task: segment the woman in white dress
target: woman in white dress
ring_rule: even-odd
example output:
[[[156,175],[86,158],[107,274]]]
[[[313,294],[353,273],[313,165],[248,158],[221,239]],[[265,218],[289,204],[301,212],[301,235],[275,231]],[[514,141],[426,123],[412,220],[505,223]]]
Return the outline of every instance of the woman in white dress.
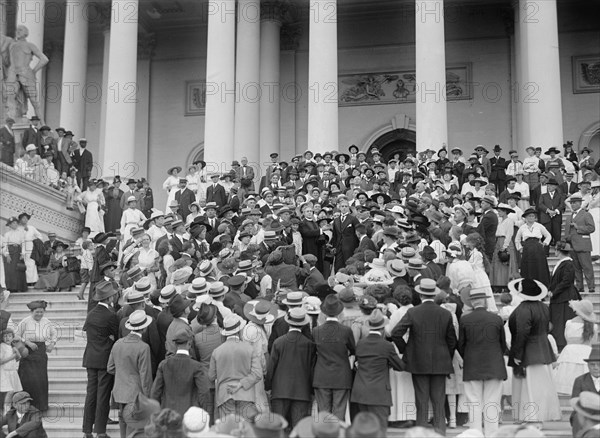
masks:
[[[591,235],[592,250],[591,255],[593,260],[597,262],[600,261],[600,179],[592,182],[591,187],[592,198],[588,205],[588,210],[593,218],[595,226],[595,231]]]
[[[150,281],[151,285],[155,287],[157,286],[156,275],[160,271],[159,264],[159,252],[151,248],[151,239],[148,234],[144,234],[141,239],[141,248],[139,249],[138,262],[140,269],[145,272]]]
[[[474,289],[479,289],[485,291],[487,297],[487,310],[494,313],[498,312],[490,281],[487,272],[490,268],[490,261],[486,259],[482,250],[483,246],[483,238],[477,233],[470,233],[465,240],[465,245],[470,251],[468,262],[472,265],[475,275],[475,280],[471,287]]]
[[[169,169],[167,173],[169,175],[163,183],[163,189],[167,191],[168,195],[164,211],[167,212],[171,211],[169,205],[170,207],[171,202],[175,200],[175,194],[178,188],[179,183],[179,179],[178,175],[182,168],[178,166],[176,166]]]
[[[562,351],[557,361],[557,367],[554,371],[554,379],[558,393],[569,395],[572,393],[573,383],[576,378],[589,370],[586,361],[590,353],[592,344],[598,342],[598,327],[594,324],[595,318],[593,304],[587,300],[580,301],[572,301],[568,304],[573,309],[577,316],[567,321],[566,322],[564,333],[567,344]]]
[[[34,247],[34,240],[38,239],[43,240],[41,233],[34,227],[28,223],[28,222],[31,217],[28,213],[23,212],[18,216],[20,227],[23,231],[24,238],[23,259],[26,266],[26,277],[28,285],[36,284],[39,278],[38,275],[37,266],[35,262],[31,257]]]
[[[197,171],[197,166],[195,165],[191,165],[188,169],[188,173],[186,176],[187,184],[187,188],[191,190],[195,195],[197,195],[198,185],[200,178]]]
[[[530,187],[527,182],[523,180],[524,175],[522,171],[516,173],[515,177],[517,181],[514,188],[513,192],[519,192],[522,198],[518,202],[518,206],[524,211],[530,207],[529,198],[530,200]]]
[[[197,194],[196,198],[198,202],[206,202],[206,192],[208,185],[207,181],[207,177],[206,162],[202,160],[198,160],[193,163],[197,166],[198,172],[197,174],[199,179],[198,184]]]
[[[134,196],[130,196],[127,200],[127,209],[123,211],[121,218],[120,226],[123,242],[127,242],[131,236],[131,230],[134,228],[143,226],[147,218],[144,215],[137,207],[137,201]]]
[[[241,332],[241,339],[251,344],[254,348],[260,358],[263,377],[267,373],[268,353],[268,342],[273,322],[276,318],[278,314],[277,306],[265,300],[253,300],[246,303],[243,310],[245,318],[247,318],[248,322]],[[269,404],[264,385],[264,379],[260,379],[255,386],[255,403],[259,413],[269,413]]]
[[[105,200],[101,189],[97,189],[95,180],[90,180],[88,183],[88,187],[81,197],[81,201],[86,207],[85,224],[91,231],[90,235],[92,236],[98,233],[105,231],[103,217],[103,208],[105,204]]]
[[[414,409],[415,397],[411,373],[407,372],[397,372],[390,368],[390,383],[392,399],[392,404],[388,421],[392,422],[403,421],[416,421],[416,410]],[[389,322],[385,329],[386,336],[391,336],[392,331],[409,309],[413,307],[412,302],[412,294],[410,288],[393,293],[394,298],[400,303],[400,307],[391,314]],[[408,341],[409,332],[405,336],[405,341]]]

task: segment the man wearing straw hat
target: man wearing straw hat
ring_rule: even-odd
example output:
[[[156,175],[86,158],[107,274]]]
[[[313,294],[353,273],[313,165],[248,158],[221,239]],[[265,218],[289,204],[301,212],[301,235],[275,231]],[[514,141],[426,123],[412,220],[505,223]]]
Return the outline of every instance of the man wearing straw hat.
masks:
[[[463,316],[460,321],[458,350],[464,361],[464,393],[469,404],[469,427],[484,432],[485,436],[492,436],[498,428],[498,423],[502,413],[501,402],[503,386],[503,382],[507,377],[506,368],[503,357],[506,347],[504,327],[501,317],[486,310],[487,294],[482,290],[473,289],[470,294],[470,300],[473,311]]]
[[[572,393],[571,397],[574,399],[586,391],[600,395],[600,344],[594,344],[588,358],[583,360],[588,364],[589,372],[577,377],[573,384]],[[573,411],[570,417],[570,422],[573,429],[573,436],[577,436],[580,426],[575,418],[577,412]],[[596,322],[598,322],[598,318],[596,316]]]
[[[433,300],[436,295],[440,293],[435,280],[423,278],[414,290],[421,295],[422,304],[408,310],[402,319],[396,326],[392,332],[391,338],[402,354],[406,370],[411,373],[414,387],[417,415],[417,425],[426,427],[428,422],[428,408],[430,399],[433,406],[433,425],[437,432],[445,435],[446,426],[444,410],[446,397],[445,390],[445,384],[446,376],[454,373],[452,359],[457,342],[450,312],[436,305]],[[403,338],[404,334],[410,330],[410,336],[407,343]]]
[[[221,420],[229,414],[234,414],[249,421],[253,420],[258,411],[255,405],[255,393],[254,386],[262,377],[259,354],[250,343],[241,342],[239,334],[246,324],[242,318],[234,313],[224,317],[221,334],[228,339],[212,352],[208,374],[209,381],[215,381],[215,393],[216,417]]]
[[[591,258],[592,244],[591,236],[596,229],[593,216],[587,211],[582,208],[583,199],[580,194],[574,194],[569,198],[573,212],[572,216],[566,220],[565,227],[565,235],[567,240],[571,243],[572,251],[570,252],[575,268],[575,281],[577,289],[581,292],[584,292],[583,277],[585,277],[589,292],[594,294],[595,286],[594,271]]]
[[[123,411],[126,406],[134,402],[139,393],[149,397],[152,385],[152,376],[150,347],[142,339],[142,334],[152,322],[152,318],[142,310],[136,310],[128,317],[125,327],[131,332],[126,336],[118,340],[114,345],[109,357],[107,371],[115,377],[115,383],[112,393],[113,401],[119,404],[119,423],[121,436],[129,436],[132,431],[123,418]]]
[[[578,397],[571,399],[570,403],[574,410],[575,416],[575,421],[577,429],[573,428],[573,436],[579,438],[588,438],[597,437],[600,433],[600,395],[594,392],[584,391]]]

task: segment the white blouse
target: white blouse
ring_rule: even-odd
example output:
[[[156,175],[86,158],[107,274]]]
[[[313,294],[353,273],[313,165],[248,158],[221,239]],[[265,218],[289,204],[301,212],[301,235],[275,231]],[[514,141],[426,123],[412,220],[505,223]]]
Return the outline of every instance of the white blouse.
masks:
[[[45,342],[47,346],[50,345],[54,346],[56,344],[58,337],[57,324],[51,322],[47,317],[42,317],[38,322],[32,316],[28,316],[21,321],[17,326],[16,337],[20,338],[25,341],[36,342]]]
[[[529,225],[525,224],[520,227],[517,233],[515,240],[515,245],[517,250],[522,250],[522,242],[530,238],[535,238],[543,241],[543,245],[549,245],[552,239],[552,236],[544,226],[536,222],[530,227]]]
[[[496,237],[505,237],[502,249],[504,250],[508,248],[512,240],[514,232],[514,222],[512,218],[508,217],[503,220],[500,219],[498,224],[496,233]]]

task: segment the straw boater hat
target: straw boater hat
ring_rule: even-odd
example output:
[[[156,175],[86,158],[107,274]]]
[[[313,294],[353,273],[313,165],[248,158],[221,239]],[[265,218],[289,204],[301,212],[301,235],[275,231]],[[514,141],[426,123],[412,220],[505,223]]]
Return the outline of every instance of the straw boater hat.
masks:
[[[182,421],[185,432],[185,436],[188,438],[200,438],[209,436],[210,424],[210,415],[200,407],[192,406],[184,413]]]
[[[193,280],[189,288],[188,289],[188,294],[191,294],[196,296],[201,295],[207,294],[209,289],[209,285],[206,280],[206,279],[202,277],[198,277]]]
[[[164,304],[168,303],[177,295],[177,291],[173,285],[168,285],[163,288],[162,289],[160,293],[159,302]]]
[[[510,281],[507,286],[510,292],[516,294],[525,301],[541,301],[548,293],[548,289],[544,284],[537,280],[525,278]]]
[[[220,331],[223,336],[231,336],[236,334],[240,332],[246,325],[246,321],[236,314],[232,313],[224,318],[223,323],[223,327]]]
[[[392,259],[394,260],[389,260],[386,265],[387,268],[390,273],[393,277],[404,277],[406,274],[406,269],[405,265],[403,261],[398,259]]]
[[[145,297],[144,293],[134,290],[136,289],[130,288],[132,289],[128,289],[128,291],[126,294],[126,303],[132,305],[130,304],[135,304],[144,302],[145,301]]]
[[[310,316],[307,314],[306,310],[302,307],[296,307],[291,309],[290,309],[284,317],[285,322],[287,322],[289,326],[300,327],[309,324],[311,320]]]
[[[583,391],[576,397],[570,400],[570,404],[577,414],[582,416],[595,422],[600,422],[600,394],[589,391]]]
[[[293,291],[295,292],[289,292],[286,296],[282,301],[282,304],[289,306],[302,306],[305,298],[307,295],[306,293],[298,291]]]
[[[593,304],[588,300],[570,300],[569,305],[577,315],[586,321],[594,323],[600,323],[600,319],[595,315],[594,310]]]
[[[144,310],[137,310],[132,312],[128,318],[127,322],[125,323],[125,327],[129,330],[134,331],[138,331],[144,328],[149,326],[153,320],[151,316],[147,315]]]
[[[133,288],[133,290],[147,296],[152,293],[155,289],[156,287],[152,285],[152,284],[149,277],[145,276],[140,279],[134,283]]]
[[[422,278],[417,286],[414,288],[416,292],[422,295],[429,296],[434,296],[440,293],[441,291],[437,286],[435,280],[427,278]]]
[[[415,257],[410,259],[409,258],[407,268],[410,270],[421,270],[425,269],[425,267],[421,259],[417,257]]]
[[[258,300],[252,300],[246,303],[243,308],[244,316],[250,321],[260,325],[268,324],[272,322],[276,319],[278,313],[276,304],[260,299]]]
[[[223,296],[228,292],[229,288],[222,283],[224,282],[218,281],[211,284],[209,289],[209,293],[210,297],[215,298],[217,298]]]
[[[203,277],[207,276],[212,272],[214,267],[212,263],[208,260],[204,260],[198,265],[197,270],[199,275]]]

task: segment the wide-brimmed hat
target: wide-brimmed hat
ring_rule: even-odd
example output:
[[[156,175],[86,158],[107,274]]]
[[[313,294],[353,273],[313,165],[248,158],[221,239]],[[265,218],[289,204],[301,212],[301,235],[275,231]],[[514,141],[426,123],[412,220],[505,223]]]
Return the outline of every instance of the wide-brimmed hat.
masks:
[[[570,404],[577,414],[596,422],[600,422],[600,394],[589,391],[583,391],[576,397],[570,400]]]
[[[384,204],[389,204],[387,203],[391,202],[391,198],[389,195],[379,192],[381,193],[376,193],[372,195],[371,195],[370,199],[374,201],[376,203],[379,197],[383,197],[384,199]]]
[[[316,315],[320,314],[321,310],[320,309],[322,303],[320,299],[316,296],[307,296],[303,304],[306,310],[309,315]]]
[[[293,291],[287,293],[286,297],[282,300],[282,304],[289,306],[302,306],[303,302],[307,295],[306,293],[299,291]]]
[[[244,315],[248,320],[260,325],[271,323],[277,318],[278,312],[277,306],[273,303],[262,299],[252,300],[246,303],[243,309]]]
[[[153,320],[151,316],[147,315],[144,310],[136,310],[130,314],[125,324],[125,328],[132,331],[138,331],[143,329],[147,327],[151,324]]]
[[[502,210],[505,211],[509,213],[515,213],[515,210],[507,204],[503,203],[501,203],[496,207],[498,210]]]
[[[158,300],[161,303],[168,303],[177,295],[177,291],[174,285],[167,285],[161,289],[160,296]]]
[[[516,294],[525,301],[540,301],[547,296],[548,290],[546,286],[538,280],[526,278],[519,278],[509,282],[507,286],[510,292]]]
[[[437,258],[437,254],[433,248],[431,246],[427,245],[419,253],[424,260],[431,261]]]
[[[384,259],[378,258],[374,258],[372,262],[370,263],[365,263],[369,266],[376,269],[385,269],[386,267]]]
[[[320,307],[320,309],[326,316],[331,317],[336,317],[344,310],[344,306],[340,300],[337,294],[330,294],[325,297],[323,302]]]
[[[395,277],[402,277],[406,275],[406,267],[403,261],[398,259],[392,259],[387,262],[386,266],[391,275]]]
[[[546,155],[550,155],[552,153],[559,154],[562,152],[559,149],[553,146],[554,147],[550,147],[544,154]]]
[[[440,293],[441,291],[437,286],[435,280],[426,278],[422,278],[417,286],[415,286],[415,291],[422,295],[430,296],[434,296]]]
[[[383,230],[383,234],[390,237],[397,239],[398,238],[400,233],[398,227],[394,226],[389,226],[391,227],[387,227]]]
[[[284,317],[284,320],[291,326],[300,327],[309,324],[311,320],[310,316],[307,314],[306,310],[302,307],[296,307],[289,310]]]
[[[536,214],[534,215],[538,216],[538,212],[534,207],[533,209],[532,207],[527,209],[523,212],[522,217],[526,217],[531,214]]]
[[[240,332],[246,325],[246,321],[236,314],[233,313],[226,316],[223,321],[223,327],[220,331],[223,336],[230,336]]]
[[[594,312],[594,307],[591,301],[583,299],[585,300],[573,300],[569,301],[569,305],[577,315],[586,321],[594,323],[600,323],[600,321],[597,316]]]
[[[175,166],[170,168],[167,170],[167,172],[170,176],[173,172],[173,171],[177,170],[178,173],[181,172],[182,168],[179,166]]]
[[[57,240],[53,243],[52,248],[52,249],[56,250],[59,246],[63,249],[68,249],[69,247],[69,245],[65,243],[64,243],[61,241]]]
[[[375,308],[368,318],[368,325],[371,330],[378,330],[383,328],[387,325],[387,321],[381,310]]]
[[[223,296],[228,292],[229,288],[222,283],[224,282],[218,281],[211,284],[209,290],[209,295],[214,298],[217,298]]]
[[[475,186],[475,183],[480,183],[481,186],[484,186],[488,184],[486,181],[478,178],[477,178],[475,179],[474,179],[469,182],[471,184],[469,185]]]
[[[93,299],[96,301],[102,301],[117,294],[118,293],[118,289],[114,287],[113,282],[104,280],[96,284],[95,289],[95,293]]]
[[[596,343],[595,342],[592,346],[589,357],[583,361],[589,362],[591,361],[595,362],[599,362],[600,360],[600,344]]]
[[[46,310],[48,304],[49,303],[44,300],[35,300],[30,302],[26,305],[28,309],[32,311],[39,308]]]

